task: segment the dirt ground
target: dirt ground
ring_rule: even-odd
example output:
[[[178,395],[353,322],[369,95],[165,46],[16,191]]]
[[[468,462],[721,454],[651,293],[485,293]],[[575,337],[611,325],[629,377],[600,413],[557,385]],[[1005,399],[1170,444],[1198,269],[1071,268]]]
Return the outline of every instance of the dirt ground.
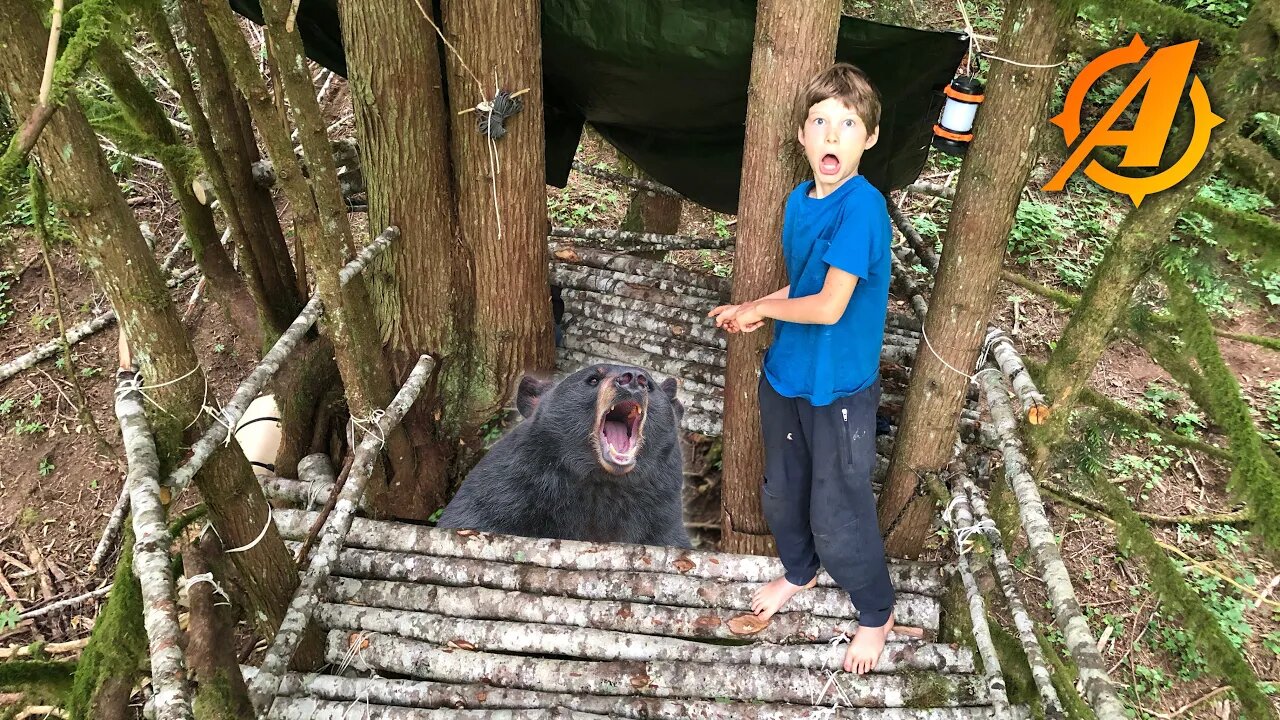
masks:
[[[0,384],[0,590],[0,647],[87,637],[101,602],[94,599],[32,621],[5,623],[6,614],[80,595],[103,585],[111,567],[91,575],[87,566],[123,483],[122,452],[111,404],[117,334],[112,326],[73,347],[77,377],[98,430],[86,426],[77,418],[77,392],[62,368],[50,359]],[[1071,507],[1051,500],[1047,508],[1080,597],[1118,682],[1155,688],[1135,695],[1144,717],[1224,717],[1216,679],[1179,677],[1183,652],[1168,632],[1177,620],[1163,618],[1137,564],[1119,555],[1110,526]],[[1243,603],[1222,603],[1253,629],[1242,643],[1258,677],[1280,684],[1280,605],[1271,597],[1278,571],[1247,532],[1181,532],[1177,527],[1160,527],[1156,534],[1203,564],[1206,570],[1241,584],[1253,594],[1238,594]],[[56,336],[56,307],[34,237],[9,225],[4,269],[0,280],[0,358],[6,361]],[[1182,453],[1147,484],[1138,476],[1116,476],[1140,510],[1164,514],[1226,512],[1238,507],[1225,488],[1230,468],[1208,456]],[[209,380],[209,403],[217,406],[254,363],[254,350],[232,332],[217,307],[201,296],[186,320]],[[1028,357],[1043,361],[1068,319],[1060,308],[1009,283],[1001,283],[994,321],[1009,330]],[[690,526],[701,547],[716,549],[719,537],[719,442],[691,436],[686,439],[686,504]],[[1170,389],[1176,386],[1143,351],[1122,340],[1109,348],[1090,381],[1094,388],[1139,409],[1153,382]],[[579,213],[578,225],[616,228],[627,208],[628,192],[575,172],[567,189],[547,188],[549,212]],[[164,256],[179,236],[178,210],[158,169],[137,163],[128,177],[128,196],[137,216],[155,231],[157,256]],[[106,310],[104,297],[65,242],[51,254],[68,327]],[[1267,385],[1280,379],[1280,354],[1249,343],[1223,339],[1219,345],[1255,408],[1267,407]],[[1027,604],[1039,621],[1050,626],[1044,591],[1023,543],[1011,548]],[[685,203],[678,232],[702,237],[733,232],[733,218]],[[1221,323],[1225,329],[1259,335],[1280,335],[1280,317],[1260,306]],[[688,250],[669,257],[691,271],[728,275],[732,269],[732,253]],[[337,138],[354,132],[344,82],[334,79],[324,101]],[[910,216],[929,215],[944,223],[948,203],[902,194],[897,199]],[[616,153],[588,132],[578,152],[583,162],[616,164]],[[1126,454],[1145,459],[1158,453],[1145,438],[1117,440]],[[1046,264],[1008,265],[1040,282],[1054,283],[1053,269]],[[174,289],[173,302],[186,309],[195,282]],[[941,183],[949,172],[931,166],[921,179]],[[1168,415],[1192,408],[1184,399],[1169,401]],[[1201,438],[1225,446],[1214,428],[1203,428]],[[1179,712],[1185,705],[1208,694],[1212,700]],[[1216,592],[1225,597],[1235,591],[1221,581]],[[193,264],[183,251],[177,269]],[[1159,635],[1159,644],[1142,640]]]

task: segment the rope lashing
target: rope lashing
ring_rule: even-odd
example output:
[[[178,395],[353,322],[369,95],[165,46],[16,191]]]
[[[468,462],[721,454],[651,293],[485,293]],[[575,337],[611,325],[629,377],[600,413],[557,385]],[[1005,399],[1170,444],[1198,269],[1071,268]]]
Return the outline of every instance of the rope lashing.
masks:
[[[491,101],[485,100],[476,105],[475,110],[478,116],[477,121],[477,128],[479,132],[494,140],[502,138],[507,132],[503,124],[506,119],[520,112],[524,105],[513,94],[500,90]]]

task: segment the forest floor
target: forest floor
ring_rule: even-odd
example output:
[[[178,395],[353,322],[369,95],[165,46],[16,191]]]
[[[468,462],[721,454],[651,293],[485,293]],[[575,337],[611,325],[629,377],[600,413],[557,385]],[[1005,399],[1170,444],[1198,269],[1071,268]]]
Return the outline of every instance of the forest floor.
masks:
[[[123,483],[123,457],[112,407],[117,335],[114,325],[73,347],[76,375],[99,433],[78,419],[79,397],[60,361],[48,360],[0,384],[0,647],[87,637],[102,601],[92,601],[30,621],[16,622],[19,611],[100,588],[110,570],[91,575],[86,568]],[[1133,714],[1154,719],[1227,717],[1218,679],[1204,676],[1204,661],[1178,620],[1158,606],[1142,567],[1119,553],[1109,524],[1076,508],[1048,500],[1048,511],[1079,597]],[[1280,570],[1246,526],[1157,526],[1156,536],[1195,559],[1185,574],[1215,612],[1229,638],[1244,650],[1259,677],[1280,688]],[[1100,473],[1123,488],[1139,510],[1170,515],[1233,511],[1240,504],[1225,491],[1230,468],[1214,458],[1181,450],[1122,428],[1083,419],[1073,435],[1079,440],[1060,460],[1059,483],[1088,495],[1086,473]],[[1121,201],[1081,182],[1062,194],[1037,191],[1047,176],[1047,165],[1039,167],[1025,195],[1005,267],[1046,285],[1079,293],[1126,207]],[[0,245],[0,362],[57,336],[57,309],[24,204],[5,223]],[[1121,340],[1110,347],[1090,380],[1093,387],[1169,428],[1225,447],[1226,440],[1143,351]],[[1280,336],[1279,289],[1217,253],[1191,257],[1199,294],[1222,329],[1257,335]],[[219,405],[255,363],[255,349],[235,334],[217,306],[200,297],[186,320],[209,380],[209,404]],[[1003,281],[992,321],[1010,332],[1026,357],[1044,362],[1069,317],[1058,305]],[[1280,353],[1225,338],[1219,344],[1270,443],[1280,443]],[[628,207],[629,192],[575,172],[565,189],[547,187],[548,213],[555,224],[616,228]],[[686,445],[688,520],[702,547],[717,547],[720,468],[718,441],[690,436]],[[159,169],[113,154],[134,212],[151,226],[161,258],[180,236],[178,211]],[[107,309],[105,298],[65,240],[50,253],[68,328]],[[945,227],[949,201],[898,193],[896,199],[924,236],[937,238]],[[1043,589],[1023,540],[1010,549],[1029,608],[1045,627],[1052,627]],[[678,233],[697,236],[730,235],[734,219],[685,202]],[[337,138],[354,133],[345,83],[335,77],[323,101]],[[730,276],[731,252],[685,251],[667,258],[695,272]],[[579,160],[616,167],[617,153],[588,131],[579,149]],[[959,162],[935,153],[920,180],[953,184]],[[1256,202],[1246,192],[1221,182],[1213,191],[1243,203]],[[173,291],[174,302],[186,309],[195,279]],[[1161,288],[1149,283],[1138,291],[1143,299],[1159,305]],[[970,18],[980,30],[998,18],[990,8]],[[176,269],[193,264],[185,250]],[[939,534],[930,540],[935,551],[944,544]],[[908,312],[905,303],[894,298],[895,311]]]

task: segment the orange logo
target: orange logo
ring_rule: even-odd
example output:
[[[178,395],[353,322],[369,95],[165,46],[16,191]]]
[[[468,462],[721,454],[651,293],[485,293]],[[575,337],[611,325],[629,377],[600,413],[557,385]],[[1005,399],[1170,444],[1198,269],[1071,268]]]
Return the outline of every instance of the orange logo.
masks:
[[[1065,164],[1042,189],[1052,191],[1062,190],[1067,180],[1085,160],[1093,149],[1100,146],[1126,146],[1120,167],[1154,168],[1158,166],[1170,134],[1175,113],[1187,83],[1198,41],[1192,41],[1156,50],[1102,118],[1075,147]],[[1187,177],[1205,154],[1211,129],[1225,121],[1212,111],[1206,91],[1200,79],[1192,76],[1189,94],[1194,115],[1192,138],[1182,157],[1166,169],[1146,177],[1130,177],[1114,173],[1092,159],[1084,170],[1085,175],[1104,188],[1131,196],[1136,207],[1147,196],[1170,188]],[[1069,147],[1081,136],[1080,117],[1085,94],[1105,73],[1120,66],[1140,62],[1149,49],[1136,34],[1129,45],[1102,54],[1083,69],[1069,89],[1062,112],[1049,121],[1061,129]],[[1145,88],[1132,130],[1113,130],[1118,118]]]

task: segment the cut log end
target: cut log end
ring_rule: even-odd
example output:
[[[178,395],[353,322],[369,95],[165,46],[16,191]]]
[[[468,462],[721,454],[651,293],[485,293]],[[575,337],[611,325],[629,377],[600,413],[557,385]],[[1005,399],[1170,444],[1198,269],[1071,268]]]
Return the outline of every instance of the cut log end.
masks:
[[[1026,414],[1028,422],[1033,425],[1041,425],[1048,421],[1050,414],[1050,410],[1049,406],[1042,403],[1036,402],[1028,409]]]

